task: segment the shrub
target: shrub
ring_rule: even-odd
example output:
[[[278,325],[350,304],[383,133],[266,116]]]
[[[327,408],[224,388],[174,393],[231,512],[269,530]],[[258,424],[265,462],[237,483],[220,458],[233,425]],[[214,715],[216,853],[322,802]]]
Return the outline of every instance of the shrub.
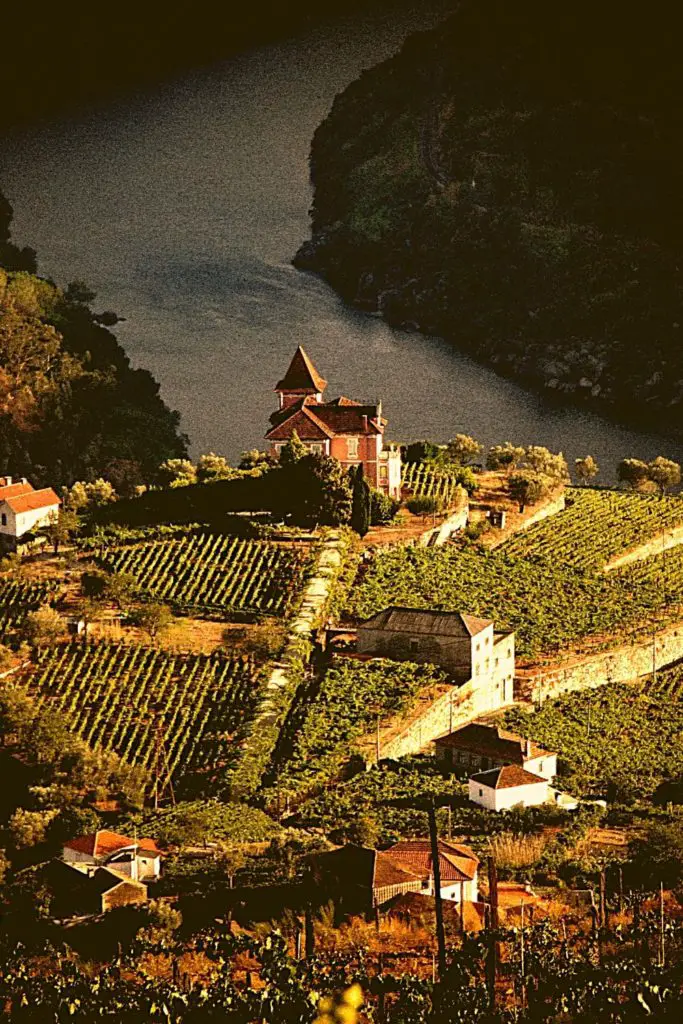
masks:
[[[441,510],[442,504],[438,498],[424,495],[419,495],[409,499],[406,503],[407,509],[415,515],[420,515],[425,516],[439,512]]]
[[[383,525],[387,524],[393,520],[400,506],[400,502],[396,499],[384,494],[380,490],[371,489],[371,525]]]

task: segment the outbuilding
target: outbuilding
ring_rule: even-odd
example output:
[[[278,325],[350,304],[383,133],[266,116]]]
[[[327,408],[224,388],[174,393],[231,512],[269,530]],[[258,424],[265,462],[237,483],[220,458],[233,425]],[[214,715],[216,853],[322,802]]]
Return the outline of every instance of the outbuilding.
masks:
[[[508,765],[478,773],[469,778],[469,800],[493,811],[501,811],[520,806],[525,807],[543,804],[552,799],[548,780],[517,765]]]

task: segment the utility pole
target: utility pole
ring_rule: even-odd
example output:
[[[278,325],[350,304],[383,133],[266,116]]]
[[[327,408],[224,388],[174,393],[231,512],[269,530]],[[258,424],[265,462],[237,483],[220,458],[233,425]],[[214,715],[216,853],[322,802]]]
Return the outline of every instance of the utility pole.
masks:
[[[436,823],[435,802],[432,797],[428,810],[428,817],[431,848],[434,889],[436,924],[438,954],[439,978],[443,980],[446,970],[446,952],[441,883],[437,827]]]
[[[526,999],[525,972],[525,954],[524,931],[525,927],[524,904],[524,900],[521,901],[520,942],[520,965],[521,987],[521,1008],[523,1013],[525,1009]]]
[[[660,919],[659,923],[660,927],[659,958],[659,963],[662,968],[665,966],[665,935],[664,890],[663,882],[660,882]]]
[[[496,981],[498,972],[499,948],[497,937],[499,926],[498,899],[498,887],[496,863],[494,857],[488,856],[487,861],[489,888],[490,913],[489,918],[489,949],[487,961],[487,980],[489,996],[489,1005],[494,1011],[496,1003]]]

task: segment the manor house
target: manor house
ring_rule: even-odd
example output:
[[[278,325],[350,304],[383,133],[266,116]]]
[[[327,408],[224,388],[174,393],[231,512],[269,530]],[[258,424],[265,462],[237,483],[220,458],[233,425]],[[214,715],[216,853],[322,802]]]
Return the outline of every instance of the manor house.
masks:
[[[266,435],[273,454],[278,454],[295,432],[310,452],[318,452],[334,457],[346,468],[362,464],[366,478],[373,487],[392,497],[400,498],[401,476],[401,456],[397,446],[384,447],[383,437],[387,421],[382,417],[382,403],[363,404],[343,396],[323,403],[323,395],[328,383],[318,372],[303,348],[299,345],[284,376],[275,386],[280,408],[269,417],[272,426]]]

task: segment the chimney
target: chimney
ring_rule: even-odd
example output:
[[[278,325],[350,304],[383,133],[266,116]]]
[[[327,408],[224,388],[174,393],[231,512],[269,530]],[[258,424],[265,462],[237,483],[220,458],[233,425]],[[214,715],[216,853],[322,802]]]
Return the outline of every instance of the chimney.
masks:
[[[12,478],[10,475],[6,475],[8,476],[5,476],[4,481],[5,481],[4,486],[10,486],[12,483]]]
[[[377,400],[377,410],[376,415],[378,419],[381,418],[382,414],[382,404],[381,400]]]
[[[530,758],[531,756],[531,741],[527,738],[525,741],[525,754],[526,758]]]
[[[368,418],[367,414],[363,414],[362,417],[363,432],[366,433],[368,432]]]

